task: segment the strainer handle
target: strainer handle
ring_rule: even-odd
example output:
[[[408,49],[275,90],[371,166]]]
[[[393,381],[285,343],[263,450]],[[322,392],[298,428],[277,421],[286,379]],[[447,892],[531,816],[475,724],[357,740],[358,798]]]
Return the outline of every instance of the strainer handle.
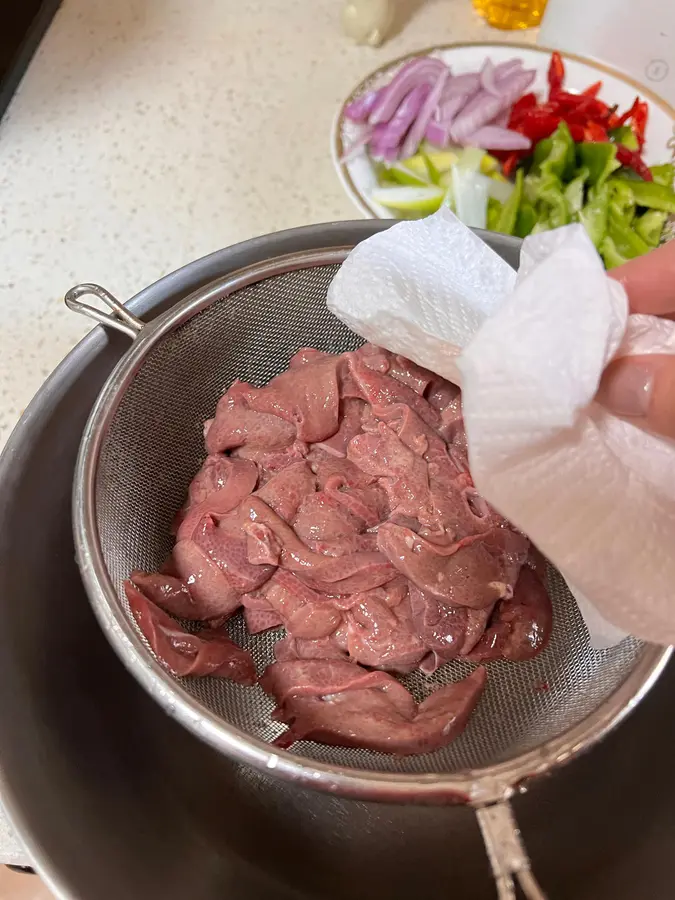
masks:
[[[525,849],[510,803],[506,800],[498,803],[480,808],[476,812],[497,887],[499,900],[516,900],[516,880],[527,900],[547,900],[531,871],[529,858]]]
[[[72,288],[65,294],[64,301],[69,309],[93,319],[103,325],[121,332],[134,339],[144,326],[144,322],[128,311],[123,304],[105,289],[99,285],[91,283],[83,283]],[[79,298],[90,295],[94,296],[111,309],[112,313],[107,313],[83,301]]]

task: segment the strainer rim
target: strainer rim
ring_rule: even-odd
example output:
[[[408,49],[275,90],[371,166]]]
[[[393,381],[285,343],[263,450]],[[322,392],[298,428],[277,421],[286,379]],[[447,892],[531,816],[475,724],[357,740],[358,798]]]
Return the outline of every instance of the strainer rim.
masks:
[[[96,480],[103,441],[126,390],[151,350],[168,334],[206,308],[242,288],[271,277],[304,268],[342,263],[352,246],[294,252],[249,265],[198,288],[144,328],[110,374],[93,407],[82,436],[73,485],[73,526],[77,560],[88,597],[101,627],[124,665],[164,710],[202,740],[235,761],[319,789],[361,799],[418,802],[462,802],[480,805],[507,798],[533,777],[557,766],[596,743],[632,711],[655,683],[668,662],[672,649],[645,644],[635,665],[621,684],[591,713],[569,729],[531,750],[494,765],[461,770],[450,775],[377,772],[307,760],[260,740],[214,714],[176,682],[149,651],[123,609],[105,562],[96,519]]]

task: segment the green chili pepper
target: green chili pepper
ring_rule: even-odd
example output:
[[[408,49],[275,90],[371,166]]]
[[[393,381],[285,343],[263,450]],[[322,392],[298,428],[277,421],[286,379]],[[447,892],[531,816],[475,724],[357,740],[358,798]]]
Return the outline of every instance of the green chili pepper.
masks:
[[[621,144],[633,151],[637,151],[640,149],[638,139],[630,126],[626,125],[609,131],[610,138],[617,143]]]
[[[675,165],[668,163],[649,167],[655,183],[660,184],[672,188],[675,180]]]
[[[675,214],[675,192],[672,187],[655,182],[627,179],[619,175],[615,180],[627,185],[632,191],[636,205]]]
[[[580,163],[589,170],[588,182],[589,186],[601,186],[613,171],[620,167],[620,163],[616,159],[617,148],[615,144],[607,142],[583,142],[577,145]]]
[[[607,186],[609,193],[609,213],[610,217],[628,225],[631,223],[635,214],[635,198],[631,183],[621,181],[617,178],[607,180]]]
[[[499,231],[498,225],[502,211],[503,206],[501,202],[493,198],[489,198],[487,208],[487,229],[491,231]]]
[[[502,206],[501,214],[497,223],[496,230],[502,233],[512,235],[515,230],[518,211],[522,198],[524,177],[522,170],[517,170],[514,188],[508,199]]]
[[[578,220],[578,216],[584,204],[584,197],[586,182],[590,171],[584,166],[567,185],[564,190],[564,196],[566,200],[571,217]]]
[[[535,208],[525,199],[523,199],[519,208],[514,232],[516,236],[523,238],[529,235],[533,230],[537,222],[537,214]]]
[[[541,183],[541,176],[532,173],[525,176],[523,184],[523,197],[530,205],[534,206],[537,202],[537,198]]]
[[[633,226],[637,234],[651,247],[655,247],[659,245],[664,226],[668,217],[668,213],[658,210],[648,210],[636,219]]]
[[[600,247],[606,235],[609,209],[609,190],[604,184],[599,188],[595,188],[590,192],[588,201],[579,213],[579,218],[597,249]]]
[[[560,227],[570,222],[570,215],[568,205],[559,182],[556,185],[552,180],[539,192],[539,197],[540,203],[548,207],[548,218],[549,228],[555,228]]]
[[[545,226],[549,228],[559,227],[570,222],[570,215],[568,206],[560,179],[553,174],[541,175],[529,174],[524,180],[524,198],[536,210],[537,218],[537,223],[533,231],[537,232],[546,230]]]
[[[608,223],[608,234],[616,246],[616,248],[621,255],[627,259],[634,258],[643,255],[649,251],[650,247],[630,226],[620,222],[610,216]]]
[[[611,237],[605,236],[599,248],[605,265],[608,270],[621,265],[628,260],[620,254],[614,242]]]
[[[554,133],[549,137],[538,142],[535,148],[533,156],[533,171],[543,176],[554,175],[561,179],[568,179],[571,175],[576,162],[575,145],[566,122],[561,122]]]

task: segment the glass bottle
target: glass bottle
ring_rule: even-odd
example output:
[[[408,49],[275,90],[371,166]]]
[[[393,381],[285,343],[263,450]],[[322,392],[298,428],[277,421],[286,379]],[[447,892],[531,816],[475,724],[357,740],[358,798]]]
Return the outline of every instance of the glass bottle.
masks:
[[[547,0],[473,0],[474,7],[486,20],[493,27],[510,30],[529,28],[539,25],[546,6]]]

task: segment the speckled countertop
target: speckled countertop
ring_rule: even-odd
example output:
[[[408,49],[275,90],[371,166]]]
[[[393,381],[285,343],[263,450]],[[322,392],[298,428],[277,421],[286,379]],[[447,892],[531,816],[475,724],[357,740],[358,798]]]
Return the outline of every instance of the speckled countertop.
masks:
[[[79,281],[97,281],[124,299],[171,270],[216,249],[262,233],[310,223],[358,217],[335,175],[328,150],[331,121],[343,97],[373,68],[403,53],[438,42],[505,39],[475,15],[468,0],[397,0],[414,13],[399,34],[378,50],[354,46],[341,32],[338,0],[65,0],[0,127],[0,447],[42,381],[89,327],[62,306],[63,291]],[[532,32],[512,35],[513,40],[535,41]]]

